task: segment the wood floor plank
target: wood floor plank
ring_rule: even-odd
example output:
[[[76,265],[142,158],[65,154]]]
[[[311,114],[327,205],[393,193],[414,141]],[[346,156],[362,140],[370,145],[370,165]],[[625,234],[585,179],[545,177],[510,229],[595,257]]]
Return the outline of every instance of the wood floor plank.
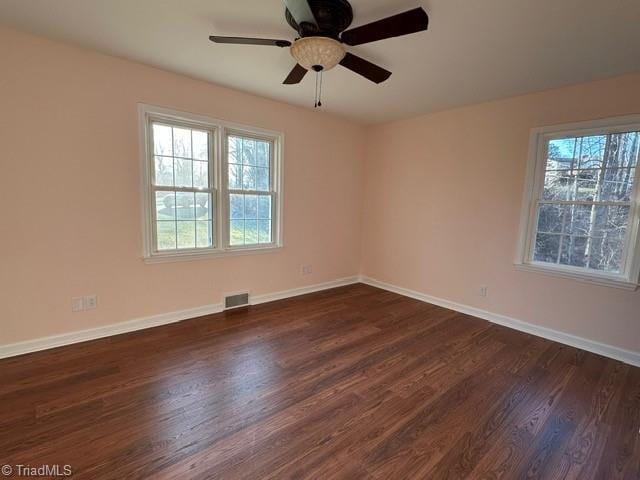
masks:
[[[538,478],[569,479],[640,479],[640,369],[369,286],[358,284],[257,306],[0,361],[0,464],[69,464],[78,479],[165,478],[273,479],[489,479]]]

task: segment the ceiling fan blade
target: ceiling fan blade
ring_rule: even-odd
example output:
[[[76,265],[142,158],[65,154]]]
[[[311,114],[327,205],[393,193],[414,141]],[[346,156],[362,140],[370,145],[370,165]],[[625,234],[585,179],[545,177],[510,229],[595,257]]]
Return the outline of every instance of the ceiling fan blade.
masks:
[[[285,7],[289,12],[295,21],[301,27],[303,23],[307,23],[313,25],[317,28],[317,22],[314,14],[309,5],[308,0],[284,0]]]
[[[235,37],[229,37],[213,36],[209,36],[209,38],[212,42],[226,44],[260,45],[268,46],[287,47],[291,46],[291,42],[286,40],[266,39],[257,38]]]
[[[420,7],[415,9],[348,30],[342,33],[341,40],[348,45],[353,46],[373,42],[384,39],[410,34],[421,31],[427,30],[429,21],[428,15],[423,8]]]
[[[392,73],[362,58],[347,52],[346,55],[340,63],[344,67],[378,84],[383,82],[389,78]]]
[[[282,84],[295,84],[299,83],[307,73],[307,69],[306,69],[297,63]]]

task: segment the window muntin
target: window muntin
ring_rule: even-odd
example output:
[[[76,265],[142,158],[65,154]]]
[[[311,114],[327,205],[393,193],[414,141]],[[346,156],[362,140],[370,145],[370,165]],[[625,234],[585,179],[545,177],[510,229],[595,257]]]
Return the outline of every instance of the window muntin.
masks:
[[[638,165],[640,150],[640,125],[637,118],[631,124],[627,118],[600,121],[563,127],[543,127],[532,134],[532,158],[529,169],[538,173],[533,175],[527,209],[528,224],[523,237],[524,250],[519,264],[571,277],[632,287],[637,284],[640,267],[637,249],[638,229],[638,196],[640,191]]]
[[[276,192],[274,186],[273,163],[273,154],[274,146],[272,140],[239,134],[234,132],[226,135],[226,156],[225,160],[226,176],[225,195],[228,208],[227,243],[229,247],[240,247],[269,245],[273,243],[273,229],[274,209]]]
[[[282,246],[281,192],[282,188],[282,135],[274,132],[231,124],[200,115],[185,113],[154,106],[140,105],[139,110],[143,172],[144,245],[145,261],[152,263],[227,254],[250,253],[254,251],[266,252]],[[233,157],[231,164],[227,160],[227,137],[239,139],[239,157]]]

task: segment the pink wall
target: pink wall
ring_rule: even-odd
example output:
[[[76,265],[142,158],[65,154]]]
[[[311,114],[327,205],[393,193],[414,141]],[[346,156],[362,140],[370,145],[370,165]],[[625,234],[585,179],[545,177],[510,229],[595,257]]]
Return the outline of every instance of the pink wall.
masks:
[[[640,351],[640,291],[632,292],[514,270],[514,263],[530,129],[544,125],[585,120],[640,112],[640,74],[623,77],[447,111],[377,126],[368,130],[363,235],[362,273],[375,279],[438,297],[634,351]],[[486,299],[479,296],[480,285],[489,286],[489,295]]]
[[[127,61],[0,28],[0,155],[2,162],[0,193],[2,266],[0,272],[0,345],[221,302],[221,294],[246,289],[257,295],[357,275],[359,267],[365,128],[340,118],[256,97]],[[166,264],[145,265],[142,260],[142,224],[140,207],[137,102],[209,115],[220,119],[285,132],[284,249],[275,253]],[[71,296],[98,294],[98,310],[71,314]],[[302,278],[300,270],[302,264],[313,264],[314,274]]]
[[[334,116],[286,105],[134,63],[13,31],[0,29],[0,146],[1,150],[0,205],[2,216],[0,287],[0,345],[130,320],[146,316],[218,303],[224,293],[247,289],[256,294],[274,292],[363,273],[375,279],[627,349],[640,352],[640,292],[631,292],[517,271],[513,267],[530,129],[537,126],[640,112],[640,74],[454,110],[366,128]],[[170,107],[285,133],[284,249],[276,253],[153,265],[143,264],[139,175],[137,102]],[[70,298],[94,293],[98,295],[98,310],[72,314]],[[312,263],[314,275],[301,277],[300,266]],[[481,284],[489,286],[489,298],[477,295]]]

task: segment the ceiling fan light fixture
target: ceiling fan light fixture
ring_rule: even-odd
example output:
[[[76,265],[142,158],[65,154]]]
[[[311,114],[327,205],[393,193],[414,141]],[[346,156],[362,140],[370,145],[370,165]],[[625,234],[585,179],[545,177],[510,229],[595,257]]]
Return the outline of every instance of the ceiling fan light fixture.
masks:
[[[346,54],[346,50],[342,44],[338,41],[328,37],[306,37],[298,39],[290,48],[291,54],[298,64],[308,70],[320,71],[332,69],[342,61]]]

